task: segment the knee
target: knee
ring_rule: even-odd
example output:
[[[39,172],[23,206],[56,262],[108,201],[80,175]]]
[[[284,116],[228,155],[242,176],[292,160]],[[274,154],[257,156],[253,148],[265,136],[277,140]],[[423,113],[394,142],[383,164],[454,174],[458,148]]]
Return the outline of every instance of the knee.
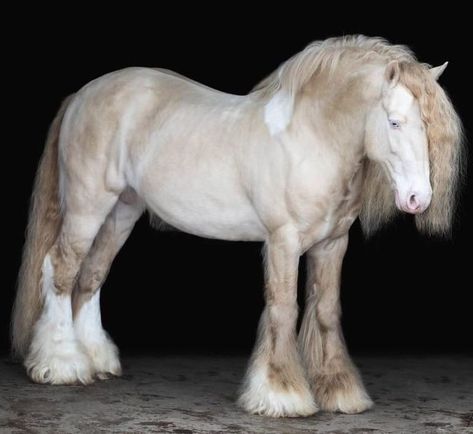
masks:
[[[102,270],[97,270],[93,271],[86,268],[81,271],[79,276],[78,285],[78,289],[81,293],[93,295],[102,284],[103,280],[104,280],[106,271]]]
[[[322,330],[331,330],[337,327],[339,323],[340,317],[340,309],[332,306],[328,306],[323,304],[324,303],[319,303],[316,308],[316,317],[319,324]]]
[[[58,261],[53,263],[54,273],[54,287],[57,294],[70,294],[72,291],[74,283],[77,273],[77,268],[70,264],[64,261]]]
[[[54,285],[55,289],[58,294],[64,294],[71,293],[80,268],[81,258],[78,254],[67,246],[61,246],[57,244],[50,250],[49,255],[53,269],[54,277]]]
[[[298,311],[297,304],[293,303],[280,303],[276,304],[272,304],[268,306],[268,310],[271,318],[274,322],[279,323],[291,323],[297,321]]]

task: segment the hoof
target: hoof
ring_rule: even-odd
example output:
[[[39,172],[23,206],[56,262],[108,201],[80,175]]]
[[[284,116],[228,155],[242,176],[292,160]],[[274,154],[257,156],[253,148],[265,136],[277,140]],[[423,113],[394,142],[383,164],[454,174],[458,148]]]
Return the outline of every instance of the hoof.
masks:
[[[29,354],[25,361],[25,365],[28,375],[35,383],[58,385],[85,384],[91,384],[94,380],[93,376],[94,372],[89,357],[81,351],[78,343],[68,343],[62,349],[59,343],[53,351],[39,351]]]
[[[99,339],[95,338],[92,342],[85,339],[81,339],[81,344],[85,349],[91,361],[92,367],[95,374],[100,380],[105,380],[115,376],[122,376],[122,370],[119,358],[119,352],[117,347],[103,330]]]
[[[284,387],[270,380],[263,369],[250,374],[244,391],[238,401],[240,406],[250,413],[255,414],[273,417],[302,417],[309,416],[317,412],[318,408],[308,387],[305,383],[305,379],[301,380],[302,384],[297,384],[296,387],[288,386]]]
[[[334,374],[318,375],[314,382],[313,389],[316,400],[322,410],[334,412],[339,412],[349,414],[361,413],[371,408],[373,404],[357,375],[349,373],[338,373]]]

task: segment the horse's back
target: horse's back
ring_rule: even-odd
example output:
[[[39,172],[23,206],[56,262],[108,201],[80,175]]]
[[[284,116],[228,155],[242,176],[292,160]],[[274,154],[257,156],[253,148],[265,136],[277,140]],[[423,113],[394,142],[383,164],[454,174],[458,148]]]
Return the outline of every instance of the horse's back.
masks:
[[[240,97],[223,93],[193,81],[172,71],[138,67],[132,67],[106,74],[90,82],[77,92],[67,110],[62,127],[64,137],[70,138],[75,134],[82,141],[81,146],[92,146],[111,141],[118,136],[136,142],[138,139],[129,137],[138,131],[146,131],[155,127],[164,128],[166,119],[175,117],[177,111],[183,122],[182,112],[191,111],[192,116],[211,110],[217,110]],[[88,137],[83,134],[84,130],[88,132]]]
[[[147,98],[154,98],[155,105],[166,101],[191,99],[198,100],[203,104],[207,100],[220,100],[233,97],[233,96],[204,85],[173,71],[159,68],[131,67],[106,74],[88,83],[77,93],[77,97],[90,104],[109,105],[114,109],[126,109],[125,104],[142,102]]]

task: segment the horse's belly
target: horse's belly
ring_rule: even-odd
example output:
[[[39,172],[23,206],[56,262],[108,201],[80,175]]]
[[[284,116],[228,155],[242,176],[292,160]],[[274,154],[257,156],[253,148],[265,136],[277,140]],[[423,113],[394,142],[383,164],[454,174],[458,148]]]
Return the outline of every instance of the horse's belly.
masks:
[[[193,185],[162,184],[141,194],[152,211],[167,223],[185,232],[204,237],[226,240],[261,241],[265,239],[265,229],[252,206],[246,198],[237,191],[226,190],[217,187],[211,189],[194,181]]]

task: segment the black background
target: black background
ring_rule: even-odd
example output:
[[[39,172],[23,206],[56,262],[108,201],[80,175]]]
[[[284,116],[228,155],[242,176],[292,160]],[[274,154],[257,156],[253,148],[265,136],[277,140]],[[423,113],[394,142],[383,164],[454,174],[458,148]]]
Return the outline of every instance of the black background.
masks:
[[[5,224],[2,293],[0,297],[0,350],[8,348],[8,324],[26,223],[28,202],[35,170],[42,150],[47,129],[62,99],[96,77],[119,68],[135,65],[169,68],[215,88],[232,93],[243,94],[286,59],[314,40],[342,34],[360,33],[386,37],[390,42],[408,44],[422,61],[437,65],[449,60],[450,64],[441,79],[463,120],[467,133],[471,126],[471,73],[467,27],[459,10],[451,18],[444,11],[436,18],[402,13],[395,9],[360,19],[345,8],[328,13],[292,7],[276,16],[256,16],[253,10],[239,9],[238,13],[229,6],[204,19],[183,5],[181,10],[170,12],[143,9],[134,13],[128,11],[118,20],[115,10],[99,17],[96,11],[63,11],[61,18],[46,19],[30,10],[27,18],[15,19],[16,26],[6,39],[8,46],[7,84],[2,91],[8,114],[3,129],[7,139],[3,146],[6,152],[3,213],[7,220]],[[104,325],[120,347],[130,350],[191,351],[221,353],[250,350],[263,304],[262,285],[261,244],[226,242],[202,239],[177,232],[156,232],[150,228],[146,218],[142,218],[116,260],[103,290],[102,303]],[[412,219],[403,217],[368,241],[363,240],[358,222],[351,229],[351,241],[344,265],[342,290],[343,324],[349,347],[355,351],[403,352],[436,351],[448,352],[471,351],[473,330],[471,284],[471,180],[464,187],[453,241],[426,239],[416,233]],[[301,287],[304,270],[301,266]]]

